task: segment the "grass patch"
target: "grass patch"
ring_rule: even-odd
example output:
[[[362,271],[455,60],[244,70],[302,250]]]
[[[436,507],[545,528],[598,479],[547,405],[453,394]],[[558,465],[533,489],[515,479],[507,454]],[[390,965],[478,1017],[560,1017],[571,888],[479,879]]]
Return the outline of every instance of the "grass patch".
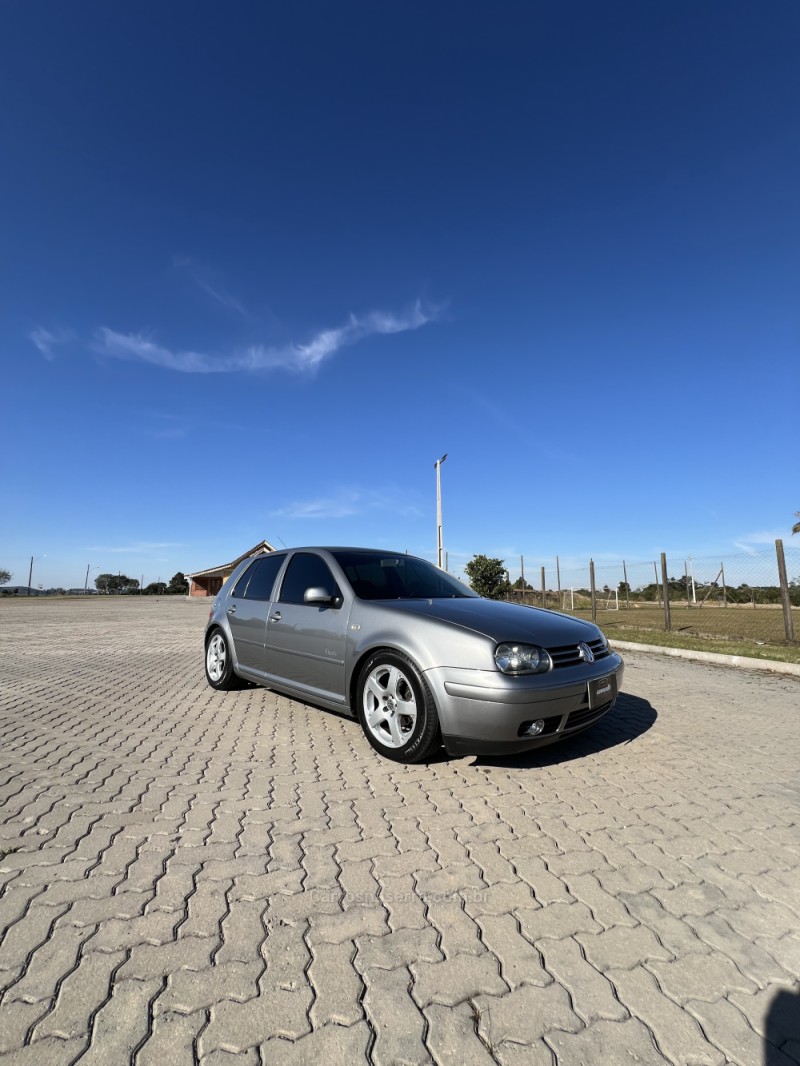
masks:
[[[613,611],[597,609],[597,623],[609,638],[650,645],[743,656],[770,661],[800,663],[800,639],[791,644],[785,638],[783,615],[780,607],[753,607],[744,605],[689,607],[672,603],[671,608],[671,631],[665,631],[663,609],[650,605],[638,605]],[[591,621],[591,609],[581,607],[569,613]],[[800,638],[800,609],[792,611],[795,635]]]
[[[758,645],[751,641],[693,635],[685,632],[672,630],[670,632],[639,628],[633,626],[609,623],[598,616],[598,623],[612,643],[616,640],[662,647],[677,648],[730,655],[735,655],[757,659],[800,664],[800,644],[772,644]]]

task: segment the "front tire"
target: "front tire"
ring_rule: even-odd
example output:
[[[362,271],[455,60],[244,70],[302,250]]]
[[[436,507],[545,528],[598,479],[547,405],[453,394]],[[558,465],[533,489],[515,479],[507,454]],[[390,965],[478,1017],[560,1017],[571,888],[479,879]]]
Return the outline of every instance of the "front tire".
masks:
[[[211,634],[206,645],[205,668],[208,684],[213,688],[219,691],[230,691],[241,687],[241,682],[233,669],[233,661],[230,646],[226,636],[221,629],[214,629]]]
[[[400,653],[383,651],[372,655],[363,666],[357,686],[357,711],[359,720],[370,745],[383,756],[396,762],[411,763],[426,761],[441,745],[438,717],[433,697],[424,679],[412,661]]]

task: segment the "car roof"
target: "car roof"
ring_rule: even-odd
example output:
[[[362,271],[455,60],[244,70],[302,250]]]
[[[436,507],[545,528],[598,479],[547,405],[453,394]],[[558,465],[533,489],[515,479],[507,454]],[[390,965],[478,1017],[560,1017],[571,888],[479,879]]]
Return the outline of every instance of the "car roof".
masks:
[[[406,555],[409,553],[393,549],[379,549],[354,546],[307,545],[295,547],[288,550],[297,551],[320,550],[331,552],[359,552],[378,555]]]

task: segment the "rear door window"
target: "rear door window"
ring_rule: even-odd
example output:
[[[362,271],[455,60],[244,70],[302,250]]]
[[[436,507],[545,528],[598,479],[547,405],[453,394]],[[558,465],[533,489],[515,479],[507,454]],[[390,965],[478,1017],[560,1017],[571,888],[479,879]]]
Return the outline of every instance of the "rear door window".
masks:
[[[277,556],[269,555],[256,560],[245,572],[240,578],[233,592],[234,597],[258,600],[269,600],[278,574],[285,559],[284,555]]]

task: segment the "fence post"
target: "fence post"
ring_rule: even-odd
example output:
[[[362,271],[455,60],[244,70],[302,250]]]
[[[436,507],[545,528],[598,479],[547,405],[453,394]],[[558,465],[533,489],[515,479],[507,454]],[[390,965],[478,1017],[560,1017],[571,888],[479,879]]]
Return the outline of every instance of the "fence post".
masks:
[[[724,569],[724,563],[721,562],[720,573],[721,574],[722,586],[723,606],[727,608],[727,593],[725,576]]]
[[[594,561],[590,558],[589,570],[590,568],[590,580],[591,602],[591,607],[592,621],[596,623],[596,618],[597,614],[596,609],[596,597]]]
[[[661,556],[661,562],[663,593],[664,605],[665,628],[667,632],[671,631],[670,603],[669,598],[669,590],[666,555],[662,551]]]
[[[787,641],[794,642],[794,633],[793,622],[789,592],[783,544],[781,539],[775,541],[777,558],[785,632]]]
[[[685,560],[685,580],[687,600],[687,608],[691,608],[691,602],[690,589],[688,569],[688,564]]]
[[[521,602],[524,604],[526,601],[526,586],[525,581],[524,562],[524,558],[521,554],[520,558],[521,578]]]
[[[542,605],[543,608],[546,608],[546,585],[545,568],[543,565],[541,568],[541,583]]]
[[[562,594],[560,572],[560,563],[559,558],[557,555],[556,558],[557,584],[558,601],[560,610],[564,609],[562,601]]]
[[[661,607],[660,583],[658,575],[657,565],[655,561],[653,561],[655,580],[656,597],[657,601],[657,607]]]

